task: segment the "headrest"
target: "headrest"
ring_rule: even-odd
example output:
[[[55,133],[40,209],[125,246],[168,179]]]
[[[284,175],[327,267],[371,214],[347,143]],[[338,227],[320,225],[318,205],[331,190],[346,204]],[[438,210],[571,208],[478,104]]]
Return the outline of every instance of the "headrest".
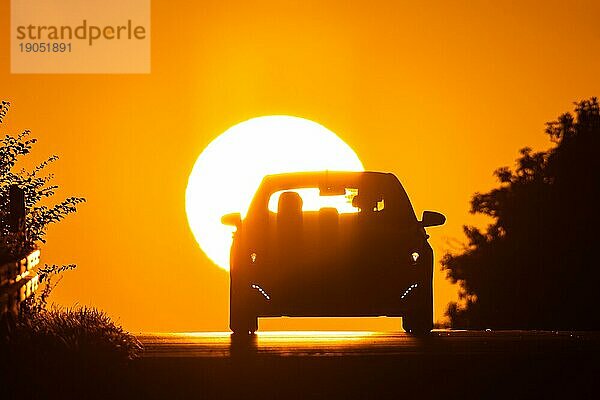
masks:
[[[291,191],[287,191],[282,193],[279,198],[278,203],[278,213],[302,213],[302,208],[303,202],[301,196],[296,192]]]
[[[334,207],[324,207],[319,209],[319,216],[322,218],[331,218],[335,217],[337,218],[339,214],[338,210]]]
[[[359,194],[354,196],[352,200],[352,206],[356,208],[360,208],[362,212],[363,211],[372,211],[376,207],[378,202],[382,200],[382,196],[378,194],[366,194],[361,195]]]

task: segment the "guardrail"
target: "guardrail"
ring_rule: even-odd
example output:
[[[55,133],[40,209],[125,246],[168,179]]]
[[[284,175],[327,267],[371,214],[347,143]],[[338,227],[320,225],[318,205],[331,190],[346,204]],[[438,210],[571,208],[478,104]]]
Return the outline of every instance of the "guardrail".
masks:
[[[14,318],[17,315],[20,303],[33,294],[38,287],[39,277],[36,267],[39,263],[40,255],[40,250],[35,250],[20,260],[11,260],[0,265],[0,319],[4,320],[10,313]],[[10,187],[8,209],[4,214],[5,217],[3,222],[11,232],[18,232],[24,230],[25,210],[25,202],[24,191],[15,185]]]
[[[35,292],[38,286],[39,276],[35,268],[39,264],[40,250],[35,250],[26,257],[20,260],[6,263],[0,266],[0,315],[4,315],[8,312],[17,313],[19,304]]]

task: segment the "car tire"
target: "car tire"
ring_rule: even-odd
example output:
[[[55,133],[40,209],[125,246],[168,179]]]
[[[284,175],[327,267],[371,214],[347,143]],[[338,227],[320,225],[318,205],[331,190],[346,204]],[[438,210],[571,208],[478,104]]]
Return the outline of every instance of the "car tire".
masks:
[[[415,335],[428,335],[433,328],[433,297],[431,284],[427,285],[425,290],[419,291],[419,295],[414,297],[412,300],[413,305],[405,313],[402,318],[402,328],[408,333]]]
[[[245,287],[241,282],[237,282],[235,275],[231,270],[230,277],[230,321],[229,325],[231,330],[234,334],[252,334],[258,330],[258,318],[251,308],[250,301],[250,294],[249,287]]]
[[[251,334],[255,333],[258,329],[258,319],[256,316],[252,316],[245,313],[241,313],[237,312],[232,308],[230,311],[230,327],[231,331],[235,334]]]
[[[235,334],[251,334],[255,333],[258,329],[258,318],[254,315],[252,315],[246,311],[242,311],[239,307],[230,307],[230,327],[231,331]]]

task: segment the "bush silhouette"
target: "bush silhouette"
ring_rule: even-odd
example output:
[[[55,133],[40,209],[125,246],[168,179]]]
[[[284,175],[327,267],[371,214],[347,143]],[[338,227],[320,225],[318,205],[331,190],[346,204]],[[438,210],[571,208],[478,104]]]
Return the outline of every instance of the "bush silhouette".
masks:
[[[547,123],[546,132],[554,145],[546,152],[534,152],[528,147],[521,149],[515,170],[504,166],[494,172],[501,186],[486,193],[476,193],[471,200],[471,212],[488,215],[496,221],[483,230],[470,226],[463,227],[469,242],[461,254],[446,254],[442,261],[442,268],[453,283],[459,283],[462,304],[450,303],[447,312],[453,327],[505,329],[600,329],[600,315],[597,311],[600,269],[594,252],[599,219],[596,207],[599,182],[600,148],[600,112],[597,97],[575,103],[575,114],[565,113],[555,121]]]
[[[5,135],[0,141],[0,263],[24,257],[28,253],[38,247],[39,243],[45,243],[45,237],[48,227],[63,220],[66,216],[77,211],[77,206],[86,201],[83,197],[69,197],[56,204],[48,205],[59,186],[52,184],[53,175],[44,175],[45,169],[58,159],[58,155],[52,155],[30,170],[21,169],[16,171],[19,161],[30,154],[38,139],[30,138],[31,131],[25,130],[15,135]],[[40,281],[43,285],[34,298],[29,299],[27,303],[31,306],[39,309],[46,307],[47,299],[53,287],[51,278],[58,275],[67,270],[75,268],[74,263],[65,265],[45,265],[38,270]],[[12,186],[17,186],[24,191],[26,214],[22,230],[14,232],[9,229],[5,219],[9,201],[9,191]],[[5,121],[11,104],[3,100],[0,104],[0,125]]]

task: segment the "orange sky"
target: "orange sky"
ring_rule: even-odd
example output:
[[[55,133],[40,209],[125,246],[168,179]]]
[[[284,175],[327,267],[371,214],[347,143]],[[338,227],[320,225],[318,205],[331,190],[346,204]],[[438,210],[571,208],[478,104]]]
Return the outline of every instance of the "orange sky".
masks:
[[[200,251],[188,227],[184,207],[184,194],[188,175],[198,155],[211,140],[235,123],[260,115],[289,114],[311,119],[333,130],[356,151],[367,169],[393,172],[402,180],[419,215],[425,209],[441,210],[449,218],[445,227],[429,229],[437,259],[463,239],[461,225],[484,221],[468,214],[470,195],[494,186],[493,169],[513,162],[520,147],[548,148],[549,144],[543,132],[545,122],[572,108],[572,101],[600,94],[600,4],[597,0],[527,2],[514,6],[489,1],[431,2],[426,6],[393,1],[259,1],[253,2],[201,1],[152,1],[152,73],[145,75],[11,75],[9,60],[9,0],[0,0],[0,97],[13,103],[3,131],[30,129],[39,140],[34,155],[40,159],[55,152],[62,157],[53,170],[61,187],[60,195],[83,195],[88,201],[74,217],[51,230],[42,254],[45,263],[76,262],[80,267],[66,275],[52,298],[61,305],[90,304],[103,309],[132,331],[227,330],[228,314],[228,273],[214,266]],[[260,323],[262,329],[391,329],[399,326],[397,320],[335,320],[315,321],[280,319]],[[435,281],[435,317],[440,318],[447,302],[455,298],[456,289],[445,282],[438,263]]]

